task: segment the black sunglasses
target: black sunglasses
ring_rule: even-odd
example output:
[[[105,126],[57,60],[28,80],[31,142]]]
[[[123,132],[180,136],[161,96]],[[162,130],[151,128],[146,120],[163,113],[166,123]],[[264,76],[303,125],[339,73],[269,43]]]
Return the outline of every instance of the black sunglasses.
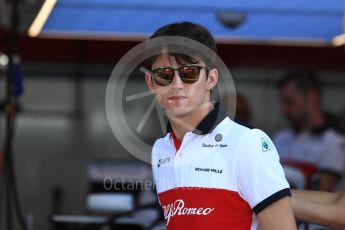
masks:
[[[152,76],[155,83],[160,86],[165,86],[169,85],[173,81],[175,74],[175,70],[177,70],[179,76],[183,83],[191,84],[197,82],[199,78],[200,72],[202,68],[206,68],[207,70],[207,67],[201,66],[189,65],[185,65],[177,68],[169,67],[160,67],[151,71],[153,73]]]

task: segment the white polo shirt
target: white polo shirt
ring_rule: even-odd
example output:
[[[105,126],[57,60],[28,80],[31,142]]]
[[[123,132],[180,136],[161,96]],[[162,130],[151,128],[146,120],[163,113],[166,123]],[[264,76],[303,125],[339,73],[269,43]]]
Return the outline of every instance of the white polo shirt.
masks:
[[[160,203],[163,209],[168,229],[186,229],[190,230],[199,229],[230,229],[239,230],[260,229],[255,215],[276,201],[290,194],[289,185],[285,178],[283,170],[280,164],[277,152],[269,137],[259,129],[250,129],[234,122],[217,106],[205,117],[193,132],[186,133],[180,147],[176,150],[171,132],[156,141],[152,151],[152,165],[154,178]],[[168,130],[171,130],[168,124]]]
[[[307,177],[317,172],[326,172],[340,176],[344,174],[345,160],[345,142],[344,137],[329,126],[325,125],[325,126],[309,131],[304,131],[298,134],[295,133],[291,130],[285,130],[278,133],[274,138],[274,142],[279,152],[282,162],[292,165],[302,170]]]

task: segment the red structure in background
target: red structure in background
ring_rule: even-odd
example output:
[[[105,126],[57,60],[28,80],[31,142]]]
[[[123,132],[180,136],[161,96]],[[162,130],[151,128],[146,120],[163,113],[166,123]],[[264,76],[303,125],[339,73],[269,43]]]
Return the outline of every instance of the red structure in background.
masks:
[[[345,50],[344,46],[336,47],[310,47],[288,46],[258,45],[218,44],[218,53],[225,63],[232,67],[286,68],[300,68],[339,71],[345,71]],[[80,61],[81,57],[86,63],[105,63],[114,64],[130,49],[139,42],[113,41],[53,39],[31,38],[25,35],[21,35],[19,41],[19,52],[23,62],[56,62],[63,63]],[[7,47],[7,40],[8,34],[5,30],[0,30],[0,50],[6,53]]]

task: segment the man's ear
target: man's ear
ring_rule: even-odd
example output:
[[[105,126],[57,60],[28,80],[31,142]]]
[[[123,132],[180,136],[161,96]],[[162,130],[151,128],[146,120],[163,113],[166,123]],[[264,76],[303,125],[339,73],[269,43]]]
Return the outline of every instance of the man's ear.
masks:
[[[150,92],[154,94],[155,92],[153,83],[152,78],[152,73],[148,72],[145,73],[145,78],[148,88],[150,91]]]
[[[216,85],[218,81],[218,70],[215,68],[211,69],[210,68],[209,73],[207,79],[207,84],[206,88],[209,90],[212,90]]]

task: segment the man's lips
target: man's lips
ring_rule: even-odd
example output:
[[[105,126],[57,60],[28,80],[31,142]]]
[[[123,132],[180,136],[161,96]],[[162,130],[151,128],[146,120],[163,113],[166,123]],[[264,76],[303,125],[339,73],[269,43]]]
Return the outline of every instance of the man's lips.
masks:
[[[176,100],[185,99],[188,97],[182,96],[174,96],[167,98],[170,100]]]

